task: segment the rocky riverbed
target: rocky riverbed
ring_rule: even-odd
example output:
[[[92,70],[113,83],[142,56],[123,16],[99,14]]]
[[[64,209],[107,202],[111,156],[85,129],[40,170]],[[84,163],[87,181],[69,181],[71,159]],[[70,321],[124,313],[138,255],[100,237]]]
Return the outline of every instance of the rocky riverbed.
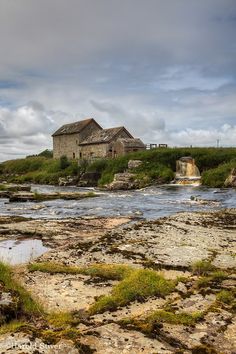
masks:
[[[32,296],[43,308],[46,314],[68,313],[73,317],[72,323],[54,324],[47,322],[45,315],[35,319],[27,319],[28,324],[11,333],[1,333],[0,338],[1,353],[110,353],[114,354],[165,353],[220,353],[231,354],[236,352],[236,319],[235,315],[236,263],[236,209],[226,209],[214,212],[185,212],[151,221],[138,221],[125,217],[114,218],[94,217],[71,218],[60,220],[43,220],[1,216],[0,221],[0,234],[3,239],[20,239],[24,237],[37,237],[51,249],[36,260],[32,260],[31,269],[27,264],[14,267],[14,277]],[[116,292],[125,290],[127,295],[132,279],[140,275],[149,277],[146,286],[150,291],[150,295],[144,288],[142,295],[138,294],[138,286],[143,287],[144,277],[140,285],[138,277],[128,301],[120,300]],[[155,293],[149,283],[152,277],[159,277],[170,290]],[[1,291],[0,310],[12,294],[2,287]],[[36,323],[37,331],[32,329],[32,321]],[[120,270],[124,268],[127,273],[121,276]],[[109,300],[109,306],[105,307],[104,302]],[[137,291],[137,296],[133,296],[133,291]],[[108,264],[110,268],[101,268]],[[61,268],[56,267],[59,263]]]

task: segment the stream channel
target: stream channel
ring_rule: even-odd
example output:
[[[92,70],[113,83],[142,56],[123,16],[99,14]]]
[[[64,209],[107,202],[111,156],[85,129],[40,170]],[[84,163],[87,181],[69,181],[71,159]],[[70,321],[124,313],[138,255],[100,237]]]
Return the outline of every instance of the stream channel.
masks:
[[[145,188],[141,190],[112,192],[101,191],[90,188],[64,187],[37,185],[32,185],[32,190],[40,193],[70,191],[70,192],[87,191],[93,191],[100,194],[98,197],[78,200],[64,200],[60,199],[51,201],[39,202],[9,203],[8,199],[0,199],[0,215],[11,216],[21,216],[29,218],[42,219],[51,219],[74,218],[85,216],[101,216],[106,217],[127,216],[144,218],[150,220],[174,214],[174,213],[186,211],[190,212],[208,210],[206,211],[228,208],[236,208],[236,189],[225,189],[209,188],[198,186],[165,185]],[[0,241],[0,260],[12,264],[20,264],[34,259],[44,253],[48,250],[39,239],[12,239]]]

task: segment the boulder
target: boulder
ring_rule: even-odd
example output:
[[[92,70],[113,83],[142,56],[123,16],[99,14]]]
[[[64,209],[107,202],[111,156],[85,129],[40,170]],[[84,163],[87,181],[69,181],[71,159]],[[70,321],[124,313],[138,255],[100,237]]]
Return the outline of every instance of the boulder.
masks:
[[[123,173],[118,173],[114,175],[114,179],[112,183],[111,183],[106,187],[110,190],[125,190],[134,189],[138,187],[138,183],[135,179],[135,175],[131,173],[125,172]]]
[[[227,187],[236,187],[236,168],[233,168],[230,173],[230,174],[225,181],[224,184]]]
[[[76,185],[78,180],[78,177],[76,176],[69,176],[65,177],[59,177],[58,181],[58,185],[61,186],[67,186]]]
[[[101,177],[101,173],[97,172],[85,172],[81,177],[78,183],[78,186],[83,187],[93,187],[97,186],[98,182],[98,181]]]
[[[142,163],[142,161],[140,160],[129,160],[128,165],[128,169],[133,169],[139,167]]]

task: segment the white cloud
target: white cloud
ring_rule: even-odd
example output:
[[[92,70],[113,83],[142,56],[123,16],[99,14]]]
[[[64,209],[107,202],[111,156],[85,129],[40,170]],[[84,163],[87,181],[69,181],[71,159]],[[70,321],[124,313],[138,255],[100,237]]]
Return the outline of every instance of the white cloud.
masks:
[[[94,117],[104,127],[124,125],[136,136],[140,137],[146,142],[163,142],[172,145],[194,144],[199,145],[212,145],[218,137],[224,145],[235,145],[236,91],[235,8],[235,0],[145,0],[129,0],[123,1],[95,0],[24,0],[18,1],[0,0],[0,40],[1,46],[0,69],[0,125],[1,159],[34,153],[51,146],[51,133],[61,125],[88,117]]]

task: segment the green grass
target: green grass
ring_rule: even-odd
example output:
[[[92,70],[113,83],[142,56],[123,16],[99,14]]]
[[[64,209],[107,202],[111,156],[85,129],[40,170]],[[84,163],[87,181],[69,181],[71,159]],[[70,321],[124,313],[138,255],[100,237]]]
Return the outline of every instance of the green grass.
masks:
[[[78,174],[79,170],[77,161],[68,161],[68,165],[66,167],[62,165],[60,160],[53,159],[42,156],[35,156],[22,159],[12,160],[6,161],[0,164],[0,175],[2,179],[6,179],[8,182],[23,183],[30,182],[37,183],[54,184],[58,183],[59,177],[65,177],[69,175],[73,176]]]
[[[89,171],[96,172],[96,171],[101,173],[101,179],[98,181],[100,186],[110,183],[113,179],[115,173],[124,172],[127,168],[129,159],[138,159],[142,161],[142,165],[133,171],[140,182],[141,186],[149,184],[154,182],[159,183],[168,183],[173,179],[176,166],[176,160],[184,156],[192,156],[195,160],[198,167],[201,173],[208,170],[217,168],[221,164],[230,162],[235,159],[236,153],[236,148],[168,148],[166,149],[159,148],[155,149],[149,150],[129,154],[112,160],[100,160],[96,161],[88,167]],[[204,184],[209,186],[215,181],[204,179]],[[219,185],[222,186],[224,181]]]
[[[101,177],[99,181],[100,186],[110,183],[113,179],[115,173],[124,172],[127,168],[129,159],[138,159],[142,161],[142,165],[133,171],[140,184],[141,187],[153,183],[169,183],[174,177],[174,172],[176,168],[176,160],[184,156],[192,156],[195,160],[198,167],[202,175],[203,184],[212,187],[222,187],[226,178],[229,173],[231,168],[236,167],[236,148],[158,148],[155,149],[132,153],[115,159],[100,159],[90,164],[86,161],[79,166],[76,160],[68,161],[64,164],[59,158],[58,160],[51,158],[51,152],[46,151],[41,154],[23,159],[6,161],[0,164],[0,177],[10,182],[22,183],[29,182],[37,183],[54,184],[58,183],[59,177],[65,177],[69,175],[75,176],[83,172],[96,172],[101,173]]]
[[[142,318],[136,317],[123,319],[120,324],[127,325],[131,326],[135,328],[146,334],[152,335],[155,330],[159,324],[163,323],[167,323],[176,325],[180,324],[186,326],[192,326],[203,318],[203,313],[199,312],[193,313],[177,313],[161,310],[157,310],[152,313],[146,317]]]
[[[3,283],[6,290],[10,290],[16,292],[18,295],[20,300],[20,304],[22,308],[22,312],[25,314],[30,315],[34,315],[42,313],[43,311],[40,305],[35,302],[32,298],[29,292],[24,289],[17,281],[13,279],[13,274],[12,269],[11,267],[0,262],[0,282],[2,282]]]
[[[121,306],[124,306],[135,300],[142,301],[152,296],[160,296],[162,297],[167,295],[174,290],[175,286],[175,282],[166,279],[155,271],[146,269],[141,269],[139,270],[134,270],[126,277],[117,284],[112,290],[111,295],[106,296],[102,296],[91,306],[89,310],[90,314],[100,313],[104,312],[108,310],[114,310]]]
[[[236,296],[235,292],[228,290],[221,290],[217,295],[216,299],[220,302],[228,305],[232,305],[235,301],[235,294]]]
[[[28,268],[30,272],[39,271],[53,274],[57,273],[76,274],[82,274],[107,280],[121,280],[112,290],[111,295],[107,296],[101,296],[89,309],[90,314],[100,313],[109,310],[114,310],[120,306],[124,306],[129,303],[136,300],[141,301],[151,296],[165,296],[172,292],[175,287],[176,282],[167,280],[157,272],[153,270],[143,269],[136,269],[126,265],[113,265],[99,264],[86,267],[81,267],[67,266],[48,262],[46,263],[34,263],[29,265]]]
[[[204,276],[198,279],[197,284],[198,288],[203,288],[209,286],[213,283],[217,283],[218,284],[222,282],[222,281],[228,277],[228,275],[226,272],[222,271],[218,270],[220,271],[215,271],[210,274],[211,275],[205,276]]]
[[[12,321],[4,324],[0,326],[0,335],[3,334],[10,333],[14,333],[21,329],[21,328],[26,326],[28,324],[26,323],[18,320],[14,320]]]
[[[68,312],[52,312],[47,315],[46,318],[49,324],[56,328],[60,328],[63,327],[63,328],[71,326],[75,324],[75,322],[78,323],[78,321],[75,321],[75,320],[72,313]]]
[[[191,267],[194,274],[199,275],[206,275],[215,270],[216,270],[216,268],[215,266],[210,263],[212,262],[202,260],[200,261],[198,261],[192,264],[192,267]]]
[[[205,171],[202,176],[202,183],[210,187],[223,187],[226,179],[229,175],[231,170],[236,167],[236,160],[234,159],[235,160],[228,163],[221,164],[215,168]]]
[[[28,268],[30,272],[39,271],[48,273],[53,274],[59,273],[74,274],[82,274],[87,275],[93,277],[99,277],[103,279],[114,280],[119,280],[123,279],[133,271],[132,267],[124,265],[116,265],[102,264],[92,265],[87,267],[83,267],[67,266],[59,264],[48,262],[43,263],[34,263],[29,265]]]

